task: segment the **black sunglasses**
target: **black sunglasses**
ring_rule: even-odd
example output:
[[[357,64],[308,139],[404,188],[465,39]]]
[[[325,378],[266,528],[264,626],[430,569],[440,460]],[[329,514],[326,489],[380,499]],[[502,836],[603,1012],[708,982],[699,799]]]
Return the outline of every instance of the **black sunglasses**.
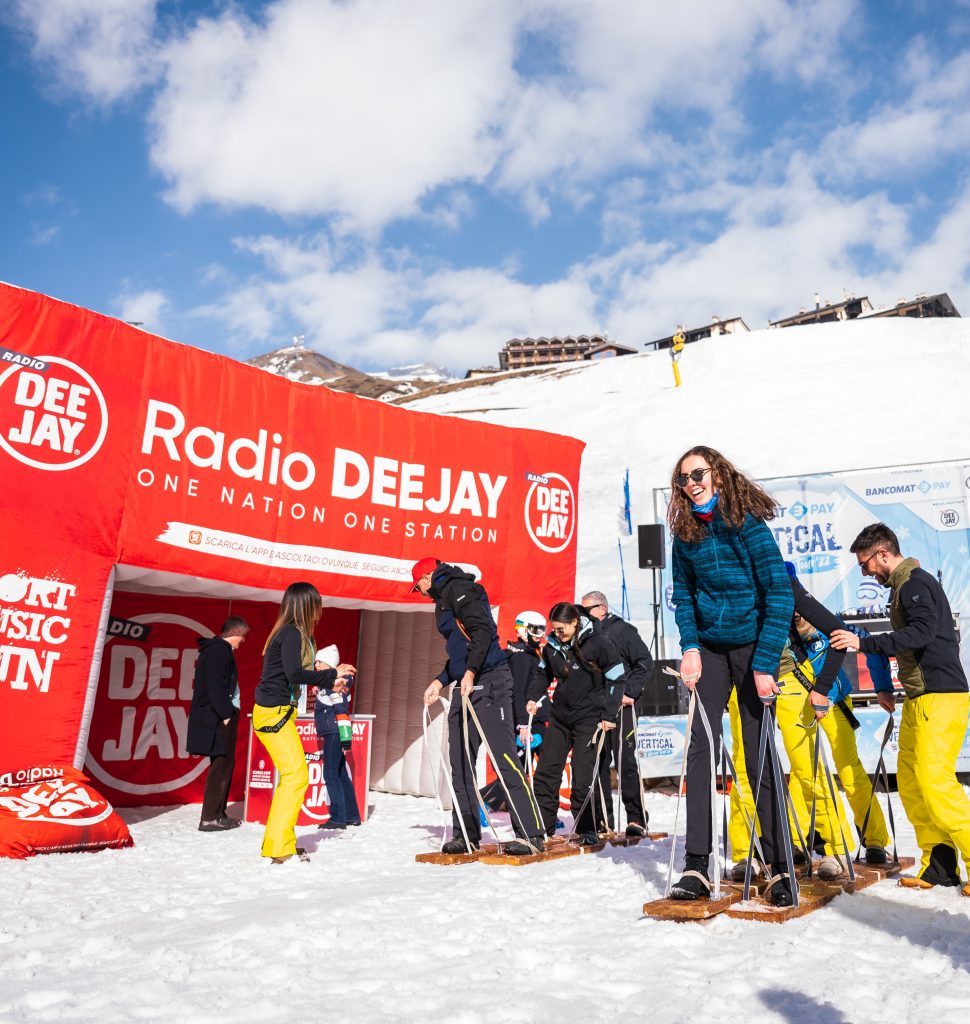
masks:
[[[674,479],[677,486],[682,488],[686,486],[689,480],[699,483],[703,480],[705,475],[712,471],[710,467],[695,469],[688,474],[680,474]]]

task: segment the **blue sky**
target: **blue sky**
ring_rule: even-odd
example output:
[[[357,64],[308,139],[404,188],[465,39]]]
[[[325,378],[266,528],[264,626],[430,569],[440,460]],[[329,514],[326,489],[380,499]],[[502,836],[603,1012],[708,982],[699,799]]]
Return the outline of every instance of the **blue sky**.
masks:
[[[132,321],[174,339],[246,359],[299,336],[326,354],[367,370],[426,360],[458,369],[491,363],[509,336],[601,332],[632,346],[722,316],[742,315],[750,327],[848,291],[884,304],[922,292],[948,291],[962,312],[970,312],[970,3],[820,0],[682,0],[677,6],[627,0],[284,0],[268,3],[124,0],[0,0],[0,80],[3,134],[0,278]]]

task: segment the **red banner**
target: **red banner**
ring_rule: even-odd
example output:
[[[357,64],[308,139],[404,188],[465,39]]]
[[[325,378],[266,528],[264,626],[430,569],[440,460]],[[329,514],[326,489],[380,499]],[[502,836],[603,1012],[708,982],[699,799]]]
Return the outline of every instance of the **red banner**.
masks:
[[[85,768],[115,806],[166,805],[201,802],[209,758],[190,755],[185,750],[186,727],[192,696],[198,637],[216,635],[229,614],[240,615],[250,624],[250,633],[235,653],[241,697],[241,716],[230,800],[243,798],[245,774],[246,716],[252,711],[254,690],[260,678],[263,644],[275,620],[278,608],[275,603],[117,593],[111,607],[112,625],[120,623],[117,635],[109,635],[105,644]],[[328,608],[317,630],[318,640],[337,644],[352,662],[357,654],[359,612]],[[148,633],[135,636],[140,625]]]
[[[0,621],[0,769],[74,758],[98,636],[99,602],[112,565],[120,563],[280,592],[294,580],[311,580],[331,605],[385,607],[423,602],[410,592],[410,564],[427,555],[475,568],[500,612],[503,636],[521,607],[544,607],[573,596],[580,442],[561,436],[415,412],[281,379],[254,367],[148,335],[132,326],[7,285],[0,285],[0,505],[4,518],[0,553]],[[40,583],[15,583],[11,578],[49,583],[52,603],[40,596]],[[37,611],[36,630],[23,617]]]

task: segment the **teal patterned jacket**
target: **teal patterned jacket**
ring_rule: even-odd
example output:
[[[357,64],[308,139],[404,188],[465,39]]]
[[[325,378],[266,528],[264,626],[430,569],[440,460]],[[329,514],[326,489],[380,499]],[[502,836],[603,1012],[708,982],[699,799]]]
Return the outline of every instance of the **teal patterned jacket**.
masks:
[[[740,529],[730,527],[716,508],[705,538],[698,542],[686,542],[674,536],[672,547],[673,600],[682,651],[710,644],[737,646],[755,643],[752,670],[777,675],[780,658],[787,641],[794,608],[791,584],[780,553],[771,532],[764,522],[748,514]]]

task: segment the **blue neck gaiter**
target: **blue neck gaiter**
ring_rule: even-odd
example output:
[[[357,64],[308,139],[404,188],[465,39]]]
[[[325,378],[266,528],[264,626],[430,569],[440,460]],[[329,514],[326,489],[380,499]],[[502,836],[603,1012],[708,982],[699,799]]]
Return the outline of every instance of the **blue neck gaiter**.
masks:
[[[700,505],[692,503],[692,507],[694,514],[703,515],[711,513],[715,507],[718,501],[718,494],[716,491],[708,501]]]

